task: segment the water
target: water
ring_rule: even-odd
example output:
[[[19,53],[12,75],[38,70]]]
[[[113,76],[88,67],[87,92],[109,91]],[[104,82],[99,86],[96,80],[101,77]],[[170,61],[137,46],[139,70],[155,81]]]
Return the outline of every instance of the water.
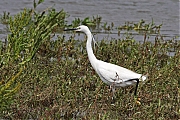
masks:
[[[58,0],[60,1],[54,0],[45,0],[45,2],[39,5],[37,8],[38,11],[42,11],[46,9],[48,8],[46,7],[53,7],[58,11],[62,9],[63,9],[70,14],[70,17],[66,19],[69,21],[75,20],[73,19],[78,18],[84,19],[86,17],[96,16],[98,15],[102,17],[102,21],[105,22],[109,23],[113,22],[116,26],[123,25],[126,21],[138,22],[142,19],[146,21],[147,22],[151,22],[151,21],[153,17],[154,23],[158,25],[163,23],[163,26],[161,30],[161,33],[166,36],[171,37],[179,35],[179,7],[180,1],[176,0],[128,0],[130,1],[124,0],[113,0],[109,1],[103,0],[93,0],[89,1],[85,0]],[[11,16],[12,15],[16,14],[25,8],[33,8],[33,0],[23,0],[19,1],[11,0],[1,0],[0,3],[0,14],[3,14],[3,11],[11,12]],[[0,25],[0,39],[2,39],[6,37],[5,26],[1,24]]]

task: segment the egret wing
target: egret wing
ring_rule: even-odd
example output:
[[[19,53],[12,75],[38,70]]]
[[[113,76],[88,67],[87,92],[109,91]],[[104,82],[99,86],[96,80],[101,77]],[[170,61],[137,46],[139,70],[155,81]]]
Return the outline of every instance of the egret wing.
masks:
[[[99,67],[97,70],[97,72],[100,77],[103,81],[107,83],[111,83],[118,82],[118,83],[122,82],[122,81],[118,75],[118,74],[115,70],[109,69],[108,68],[108,67],[101,66],[103,67]]]
[[[118,86],[126,86],[131,84],[135,82],[137,81],[130,81],[128,80],[140,78],[141,76],[141,74],[138,74],[132,71],[127,69],[113,64],[107,63],[103,61],[98,61],[98,64],[95,65],[97,65],[96,70],[101,79],[106,83],[110,85],[110,84],[114,83]]]

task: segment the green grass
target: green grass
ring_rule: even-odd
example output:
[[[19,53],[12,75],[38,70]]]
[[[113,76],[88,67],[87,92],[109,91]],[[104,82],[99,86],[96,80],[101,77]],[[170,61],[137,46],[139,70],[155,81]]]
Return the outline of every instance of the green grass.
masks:
[[[62,29],[67,26],[65,19],[67,16],[65,11],[57,12],[53,9],[44,14],[26,10],[21,13],[14,18],[10,16],[5,15],[6,19],[2,19],[9,27],[15,29],[9,29],[10,32],[8,36],[12,40],[7,44],[8,48],[1,45],[0,53],[1,59],[0,70],[1,74],[0,78],[1,82],[1,88],[7,85],[8,81],[15,76],[16,76],[14,83],[11,83],[11,89],[16,88],[17,84],[21,83],[21,88],[10,96],[11,100],[7,99],[6,109],[1,109],[0,116],[3,119],[95,119],[160,119],[164,120],[173,119],[175,120],[180,119],[180,89],[180,41],[173,38],[170,40],[164,40],[162,35],[160,33],[160,29],[153,34],[156,34],[155,39],[150,42],[145,40],[141,43],[133,39],[130,40],[125,38],[108,41],[105,39],[99,41],[98,44],[94,50],[94,52],[98,59],[119,65],[140,73],[149,74],[148,81],[144,83],[140,83],[138,90],[138,98],[140,103],[137,103],[134,98],[133,91],[136,86],[132,86],[116,89],[116,99],[113,105],[111,97],[112,93],[107,85],[102,82],[91,66],[87,56],[87,54],[85,46],[86,40],[76,40],[73,34],[69,39],[65,39],[61,33],[60,33],[58,38],[54,41],[53,34],[57,32],[62,32]],[[88,17],[83,20],[75,19],[70,26],[75,26],[87,21],[89,25],[93,28],[97,26],[104,28],[112,28],[105,25],[100,26],[100,17],[94,18],[91,21]],[[149,35],[148,30],[152,31],[154,23],[150,23],[152,28],[144,31],[144,35]],[[174,56],[168,56],[168,52],[174,52]],[[28,29],[24,32],[20,26],[22,26]],[[147,24],[143,27],[143,23],[139,27],[146,28]],[[29,23],[36,27],[28,27]],[[47,25],[55,25],[52,27],[48,28]],[[29,39],[33,40],[34,37],[36,41],[28,41]],[[21,41],[20,45],[14,43]],[[36,30],[39,25],[40,30]],[[22,15],[29,16],[27,17],[22,17]],[[20,22],[16,22],[17,18]],[[24,56],[21,54],[23,50]],[[34,19],[33,15],[37,16]],[[26,14],[30,12],[32,14]],[[18,34],[18,39],[16,39]]]

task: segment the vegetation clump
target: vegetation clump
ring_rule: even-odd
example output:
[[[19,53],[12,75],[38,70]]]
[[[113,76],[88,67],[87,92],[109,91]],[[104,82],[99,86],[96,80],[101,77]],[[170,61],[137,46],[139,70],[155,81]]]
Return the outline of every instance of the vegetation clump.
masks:
[[[71,25],[67,25],[66,18],[69,16],[63,10],[58,12],[54,8],[46,10],[41,13],[36,12],[35,8],[43,1],[41,0],[37,3],[34,2],[34,9],[25,9],[14,17],[7,13],[1,16],[1,22],[7,25],[9,34],[4,42],[0,41],[0,117],[2,119],[145,119],[180,119],[180,89],[180,40],[173,38],[166,41],[160,33],[160,29],[161,25],[156,25],[152,23],[147,24],[141,21],[130,26],[134,29],[143,30],[144,42],[137,42],[132,36],[129,40],[129,30],[126,37],[109,40],[103,39],[98,42],[94,49],[94,52],[98,59],[119,65],[137,72],[138,73],[149,74],[147,83],[141,83],[138,89],[138,97],[139,103],[135,103],[133,94],[134,86],[130,86],[125,88],[116,89],[116,101],[112,106],[111,92],[108,86],[103,83],[92,68],[88,59],[85,46],[86,38],[82,37],[79,39],[72,33],[68,39],[67,34],[62,32],[65,27],[73,27],[82,24],[88,25],[92,30],[98,28],[108,31],[114,28],[114,25],[102,24],[99,16],[91,18],[88,17],[83,20],[76,18]],[[153,30],[154,39],[147,40]],[[124,26],[116,28],[117,31],[124,30]]]

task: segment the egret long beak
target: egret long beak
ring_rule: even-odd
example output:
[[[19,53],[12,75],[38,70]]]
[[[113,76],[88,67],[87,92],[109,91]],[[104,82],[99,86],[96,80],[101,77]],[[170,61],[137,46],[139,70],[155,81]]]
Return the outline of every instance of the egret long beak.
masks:
[[[73,31],[78,29],[76,28],[73,28],[69,29],[64,29],[64,31]]]

